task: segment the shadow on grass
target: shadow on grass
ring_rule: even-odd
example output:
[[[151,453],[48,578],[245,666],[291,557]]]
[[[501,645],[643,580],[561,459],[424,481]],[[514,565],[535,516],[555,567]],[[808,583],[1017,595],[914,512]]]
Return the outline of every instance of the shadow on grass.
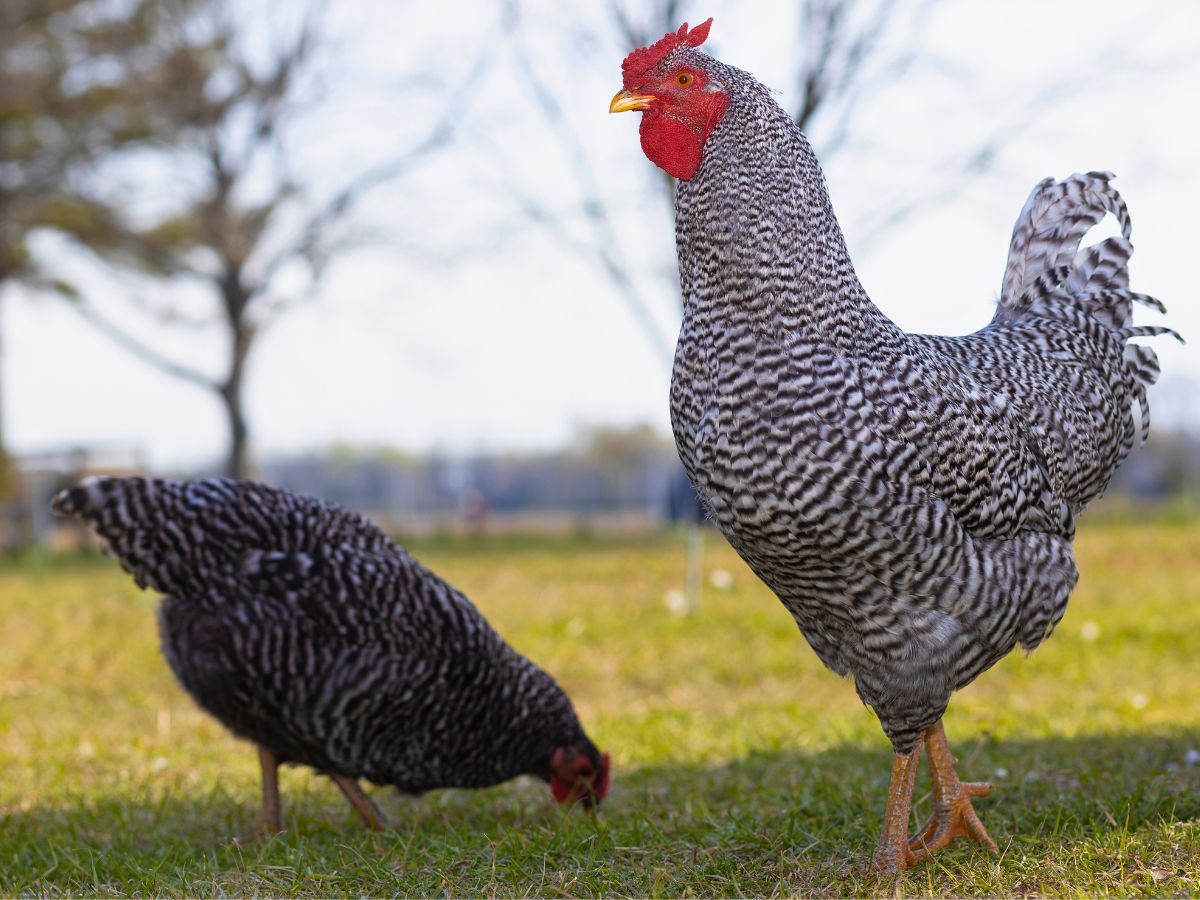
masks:
[[[755,753],[724,764],[665,763],[618,767],[614,788],[599,818],[553,807],[543,784],[522,781],[483,792],[436,792],[416,804],[375,791],[394,827],[381,835],[367,834],[325,779],[306,781],[301,790],[283,790],[289,833],[266,843],[239,846],[232,838],[255,823],[258,791],[232,793],[219,786],[197,796],[159,791],[147,780],[124,794],[81,796],[73,803],[36,805],[0,816],[0,891],[7,893],[178,891],[368,891],[402,877],[405,891],[440,892],[448,883],[457,891],[496,892],[500,883],[519,893],[547,889],[547,870],[591,877],[571,889],[640,893],[804,891],[830,886],[835,894],[855,886],[876,838],[886,792],[890,753],[881,739],[878,749],[849,744],[817,752]],[[956,746],[964,779],[995,781],[997,791],[976,805],[1005,859],[1054,855],[1070,857],[1073,847],[1141,834],[1164,844],[1157,832],[1200,817],[1200,765],[1187,765],[1187,751],[1200,747],[1200,733],[1181,731],[1019,740],[975,739]],[[968,846],[947,854],[951,859],[983,861],[983,850]],[[797,886],[788,879],[807,866],[816,881]],[[927,796],[917,804],[920,817],[928,812]],[[917,794],[926,791],[927,774],[922,774]]]
[[[785,844],[809,859],[845,869],[869,858],[879,833],[890,773],[891,752],[881,739],[879,749],[847,744],[819,752],[754,753],[721,766],[645,766],[630,774],[611,814],[618,818],[638,809],[658,810],[677,836],[719,846],[723,840],[737,840],[765,851],[764,863]],[[976,801],[976,809],[1001,849],[1068,842],[1118,832],[1127,833],[1200,818],[1200,764],[1188,764],[1188,751],[1200,748],[1200,732],[1170,731],[998,740],[986,736],[954,744],[962,779],[994,782],[992,795]],[[914,796],[914,828],[930,814],[928,768],[924,760]],[[692,822],[678,810],[689,808]]]

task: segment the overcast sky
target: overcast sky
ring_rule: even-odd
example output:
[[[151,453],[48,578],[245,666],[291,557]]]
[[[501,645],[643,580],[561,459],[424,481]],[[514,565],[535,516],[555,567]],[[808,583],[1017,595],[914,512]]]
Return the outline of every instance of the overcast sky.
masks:
[[[512,215],[503,181],[554,202],[573,195],[573,174],[523,94],[505,51],[499,51],[470,97],[459,146],[412,178],[375,195],[360,220],[380,241],[336,264],[317,298],[267,331],[251,361],[247,394],[254,450],[259,455],[323,447],[334,441],[456,451],[542,447],[564,442],[579,424],[650,422],[666,434],[668,370],[644,331],[596,266]],[[1170,310],[1166,321],[1194,340],[1191,348],[1156,342],[1170,385],[1159,399],[1166,419],[1185,417],[1200,377],[1200,279],[1196,277],[1195,217],[1200,206],[1200,5],[1170,2],[957,2],[938,5],[920,32],[900,27],[881,57],[913,45],[919,61],[905,76],[872,89],[857,109],[848,143],[826,161],[826,176],[862,280],[882,309],[909,330],[963,334],[990,319],[1013,221],[1037,179],[1097,168],[1114,170],[1134,221],[1133,287],[1160,297]],[[185,467],[218,460],[225,445],[225,423],[215,397],[146,366],[114,346],[59,302],[10,292],[0,307],[6,440],[17,454],[72,445],[115,444],[141,448],[156,466]],[[463,4],[452,21],[441,3],[360,2],[335,3],[320,109],[300,129],[304,163],[318,184],[328,185],[421,139],[440,111],[439,83],[454,84],[499,24],[492,4]],[[619,215],[621,250],[667,346],[673,345],[679,309],[667,277],[675,248],[653,168],[637,147],[637,115],[608,116],[624,50],[610,33],[589,40],[587,19],[563,21],[565,4],[531,4],[526,18],[535,67],[561,101]],[[693,23],[714,14],[710,52],[757,75],[792,105],[797,24],[788,4],[715,3],[687,7]],[[224,351],[215,335],[146,327],[125,301],[137,293],[43,240],[40,248],[76,273],[103,308],[156,345],[216,374]],[[880,233],[878,216],[906,200],[958,183],[948,176],[985,137],[1008,133],[992,168],[971,177],[953,199]]]

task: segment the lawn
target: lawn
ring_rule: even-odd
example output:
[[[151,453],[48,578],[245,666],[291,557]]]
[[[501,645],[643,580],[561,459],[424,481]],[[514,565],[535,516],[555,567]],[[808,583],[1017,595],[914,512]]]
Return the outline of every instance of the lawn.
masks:
[[[691,614],[674,612],[665,597],[682,583],[684,540],[678,533],[633,539],[570,537],[420,543],[413,552],[465,590],[513,644],[555,674],[572,696],[591,735],[615,760],[614,786],[598,818],[555,807],[544,784],[521,780],[476,793],[442,791],[413,802],[381,787],[371,790],[394,827],[368,834],[330,781],[304,770],[286,769],[281,778],[287,833],[264,843],[235,843],[258,816],[259,781],[255,754],[196,708],[177,686],[157,649],[152,595],[138,591],[109,559],[28,560],[0,565],[0,895],[550,895],[926,895],[1195,895],[1200,885],[1200,524],[1186,521],[1085,523],[1076,542],[1083,580],[1052,640],[1029,658],[1018,652],[953,699],[946,723],[964,778],[993,779],[998,789],[976,806],[1002,850],[998,858],[962,842],[893,883],[865,871],[883,811],[891,751],[849,682],[824,671],[780,606],[715,534],[707,538],[703,603]]]

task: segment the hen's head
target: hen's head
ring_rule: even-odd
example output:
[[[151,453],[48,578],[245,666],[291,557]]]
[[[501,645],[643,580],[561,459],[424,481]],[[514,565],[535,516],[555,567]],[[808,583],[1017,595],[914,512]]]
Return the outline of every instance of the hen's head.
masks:
[[[585,809],[591,810],[600,804],[608,791],[611,775],[611,764],[609,754],[600,754],[588,740],[581,746],[561,746],[555,749],[549,761],[549,781],[553,797],[559,804],[581,802]]]
[[[610,112],[638,110],[643,113],[640,129],[641,145],[648,158],[675,178],[689,180],[699,167],[705,142],[729,105],[728,87],[716,76],[711,58],[694,50],[707,39],[712,18],[690,31],[686,23],[651,46],[632,51],[622,63],[624,88],[615,95],[610,105]]]

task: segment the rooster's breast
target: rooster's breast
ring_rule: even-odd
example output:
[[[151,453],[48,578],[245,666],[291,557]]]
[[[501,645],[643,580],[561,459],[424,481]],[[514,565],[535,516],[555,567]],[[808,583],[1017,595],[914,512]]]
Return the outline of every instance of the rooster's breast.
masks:
[[[797,416],[798,409],[820,414],[824,404],[834,409],[840,401],[818,386],[836,379],[801,375],[789,381],[779,375],[794,370],[794,348],[765,343],[749,328],[704,329],[703,322],[685,320],[677,352],[671,387],[672,424],[680,458],[703,504],[729,541],[749,559],[772,547],[787,547],[795,563],[819,528],[828,526],[827,483],[832,474],[813,451],[821,438],[822,426],[811,417]]]

